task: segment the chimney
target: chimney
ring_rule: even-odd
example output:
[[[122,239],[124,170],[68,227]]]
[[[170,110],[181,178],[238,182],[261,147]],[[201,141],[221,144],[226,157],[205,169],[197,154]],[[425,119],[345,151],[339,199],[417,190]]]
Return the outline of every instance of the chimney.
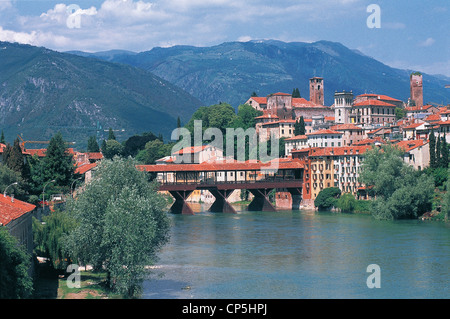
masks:
[[[9,197],[11,197],[11,202],[14,202],[14,194],[13,194]]]

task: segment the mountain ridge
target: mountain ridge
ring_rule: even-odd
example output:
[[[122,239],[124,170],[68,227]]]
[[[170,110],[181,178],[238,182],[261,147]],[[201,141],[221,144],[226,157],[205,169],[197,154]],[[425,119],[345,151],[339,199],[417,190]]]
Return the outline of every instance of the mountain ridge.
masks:
[[[245,102],[253,91],[261,96],[280,91],[291,93],[293,88],[300,88],[301,96],[309,98],[309,77],[318,76],[324,77],[325,93],[325,105],[332,105],[334,91],[351,90],[356,94],[373,93],[390,95],[406,102],[409,96],[409,74],[415,70],[406,70],[393,68],[355,49],[350,49],[338,42],[323,40],[311,43],[301,42],[285,42],[277,40],[252,40],[247,42],[228,42],[208,47],[201,47],[182,45],[165,48],[159,47],[130,55],[124,54],[109,56],[110,61],[132,65],[149,71],[177,85],[207,104],[226,102],[236,106]],[[425,101],[445,104],[450,103],[450,94],[443,85],[450,83],[450,78],[442,75],[430,75],[423,72],[424,78],[424,95]],[[93,57],[102,59],[94,53]]]
[[[156,134],[161,133],[167,138],[175,127],[178,115],[184,121],[188,120],[192,114],[203,103],[178,87],[149,72],[129,65],[113,63],[90,57],[85,57],[53,51],[45,48],[0,41],[0,127],[4,130],[7,140],[11,140],[21,133],[26,140],[48,140],[56,131],[61,131],[66,139],[72,139],[81,147],[85,146],[89,136],[99,134],[100,138],[104,136],[104,130],[110,127],[124,132],[122,138],[150,131]],[[102,128],[99,131],[98,122]]]

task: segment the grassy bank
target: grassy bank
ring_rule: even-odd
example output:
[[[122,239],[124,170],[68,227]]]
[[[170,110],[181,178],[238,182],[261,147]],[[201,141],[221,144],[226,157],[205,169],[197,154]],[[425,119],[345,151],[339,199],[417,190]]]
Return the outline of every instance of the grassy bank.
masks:
[[[84,271],[80,271],[80,288],[68,288],[68,282],[71,282],[70,278],[64,277],[60,277],[58,280],[58,288],[57,299],[119,299],[123,296],[112,293],[106,284],[106,273],[102,272]]]

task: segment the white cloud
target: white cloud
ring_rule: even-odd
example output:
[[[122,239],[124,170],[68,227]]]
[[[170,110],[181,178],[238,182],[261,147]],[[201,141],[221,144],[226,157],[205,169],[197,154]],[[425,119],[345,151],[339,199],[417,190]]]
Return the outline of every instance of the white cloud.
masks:
[[[0,41],[11,42],[15,42],[23,44],[34,44],[36,40],[36,31],[32,31],[31,33],[21,32],[17,32],[10,30],[4,30],[0,25]]]
[[[434,44],[435,42],[435,40],[431,37],[428,38],[424,41],[420,43],[419,42],[419,46],[428,47]]]
[[[237,41],[242,42],[247,42],[252,40],[252,37],[250,36],[243,36],[239,37]]]

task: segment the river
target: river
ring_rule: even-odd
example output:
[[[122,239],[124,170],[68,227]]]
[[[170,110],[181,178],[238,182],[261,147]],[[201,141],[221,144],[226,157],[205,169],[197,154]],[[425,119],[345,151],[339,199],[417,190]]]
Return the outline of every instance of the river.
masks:
[[[251,212],[242,210],[235,214],[220,214],[204,212],[206,208],[201,205],[193,209],[198,212],[195,216],[170,215],[172,225],[170,242],[165,246],[153,271],[153,279],[144,282],[143,299],[308,299],[312,298],[341,299],[358,298],[373,299],[450,298],[450,223],[417,220],[379,221],[369,215],[306,211]],[[379,282],[380,288],[368,288],[367,280],[376,276],[371,282]],[[378,265],[380,269],[368,271],[367,267],[373,264]]]

